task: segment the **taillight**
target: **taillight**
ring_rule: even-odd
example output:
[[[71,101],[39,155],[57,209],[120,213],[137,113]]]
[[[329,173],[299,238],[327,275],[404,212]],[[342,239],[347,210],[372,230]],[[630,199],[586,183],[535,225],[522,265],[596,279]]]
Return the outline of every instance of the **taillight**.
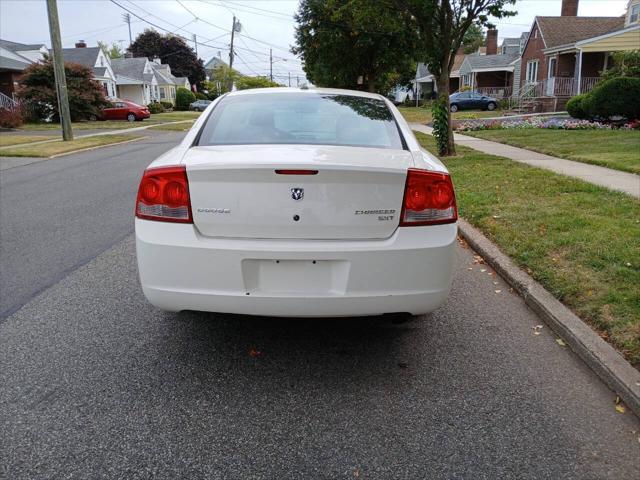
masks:
[[[454,190],[450,175],[443,173],[409,168],[406,181],[400,226],[414,226],[453,223],[457,220],[457,210]]]
[[[192,216],[188,184],[185,165],[177,166],[152,168],[145,171],[141,180],[136,201],[136,217],[143,219],[169,222],[192,223]]]

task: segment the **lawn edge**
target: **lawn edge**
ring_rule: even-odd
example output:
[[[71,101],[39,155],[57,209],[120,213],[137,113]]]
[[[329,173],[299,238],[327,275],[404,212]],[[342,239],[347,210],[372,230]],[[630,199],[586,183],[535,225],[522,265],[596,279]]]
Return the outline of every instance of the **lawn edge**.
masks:
[[[135,138],[113,143],[84,148],[67,152],[62,153],[53,155],[48,157],[39,157],[42,158],[56,158],[72,154],[94,150],[107,147],[125,144],[137,141],[144,139],[151,138],[148,136],[141,136]],[[82,138],[81,136],[77,138]]]
[[[505,254],[481,232],[462,218],[458,223],[460,235],[523,299],[528,306],[595,372],[626,404],[636,415],[640,418],[640,373],[618,352],[569,309],[531,277],[523,271]]]
[[[474,131],[458,132],[456,130],[456,133],[469,136],[483,140],[490,141],[513,147],[529,150],[533,152],[558,158],[565,160],[571,161],[597,166],[635,175],[640,175],[640,173],[627,169],[619,168],[603,162],[592,161],[582,158],[570,158],[562,156],[534,147],[518,145],[516,144],[503,141],[499,141],[486,138],[476,135]]]

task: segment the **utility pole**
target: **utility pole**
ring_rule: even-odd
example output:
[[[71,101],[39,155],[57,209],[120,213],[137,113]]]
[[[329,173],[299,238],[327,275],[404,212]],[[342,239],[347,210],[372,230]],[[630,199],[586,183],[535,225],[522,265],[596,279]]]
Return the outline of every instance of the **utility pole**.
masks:
[[[131,23],[131,18],[129,13],[124,13],[122,16],[124,22],[128,24],[129,42],[129,46],[131,46],[132,42]]]
[[[291,87],[291,76],[289,71],[288,74],[288,86]]]
[[[229,64],[230,70],[233,66],[234,54],[234,36],[236,28],[236,18],[237,17],[233,16],[233,23],[231,33],[231,39],[229,57]]]
[[[272,50],[270,47],[270,81],[273,82],[273,63]]]
[[[56,0],[47,0],[48,17],[53,55],[53,64],[60,118],[63,134],[63,141],[73,140],[73,133],[71,125],[66,81],[59,23],[58,13]]]
[[[195,52],[197,58],[198,52],[198,47],[196,34],[193,34],[193,39],[195,46]]]
[[[296,86],[299,87],[299,82],[300,84],[299,80],[299,76],[297,74],[296,79]]]

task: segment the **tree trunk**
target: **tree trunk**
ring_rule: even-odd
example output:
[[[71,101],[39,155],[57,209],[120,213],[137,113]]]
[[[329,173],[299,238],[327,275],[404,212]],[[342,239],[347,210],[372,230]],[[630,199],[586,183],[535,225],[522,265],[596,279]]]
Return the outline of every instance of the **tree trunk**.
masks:
[[[375,78],[373,74],[368,74],[367,77],[367,91],[373,93],[375,93]]]
[[[438,94],[438,98],[446,104],[447,110],[447,120],[448,124],[447,133],[448,131],[447,147],[444,156],[451,156],[456,155],[453,132],[451,114],[449,107],[449,76],[448,69],[444,69],[445,70],[436,80]]]

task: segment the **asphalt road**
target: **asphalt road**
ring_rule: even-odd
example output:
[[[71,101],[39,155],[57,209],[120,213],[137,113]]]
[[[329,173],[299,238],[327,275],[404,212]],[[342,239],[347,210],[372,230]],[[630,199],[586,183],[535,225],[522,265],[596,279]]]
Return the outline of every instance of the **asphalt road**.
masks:
[[[138,284],[132,235],[132,204],[139,173],[149,160],[180,137],[167,133],[144,141],[2,171],[2,298],[5,317],[0,322],[0,479],[70,478],[357,479],[640,479],[640,421],[629,412],[616,413],[613,393],[545,327],[535,336],[533,328],[541,321],[463,245],[458,250],[458,267],[451,298],[441,310],[410,322],[396,323],[387,318],[291,320],[196,313],[167,314],[147,305]]]

